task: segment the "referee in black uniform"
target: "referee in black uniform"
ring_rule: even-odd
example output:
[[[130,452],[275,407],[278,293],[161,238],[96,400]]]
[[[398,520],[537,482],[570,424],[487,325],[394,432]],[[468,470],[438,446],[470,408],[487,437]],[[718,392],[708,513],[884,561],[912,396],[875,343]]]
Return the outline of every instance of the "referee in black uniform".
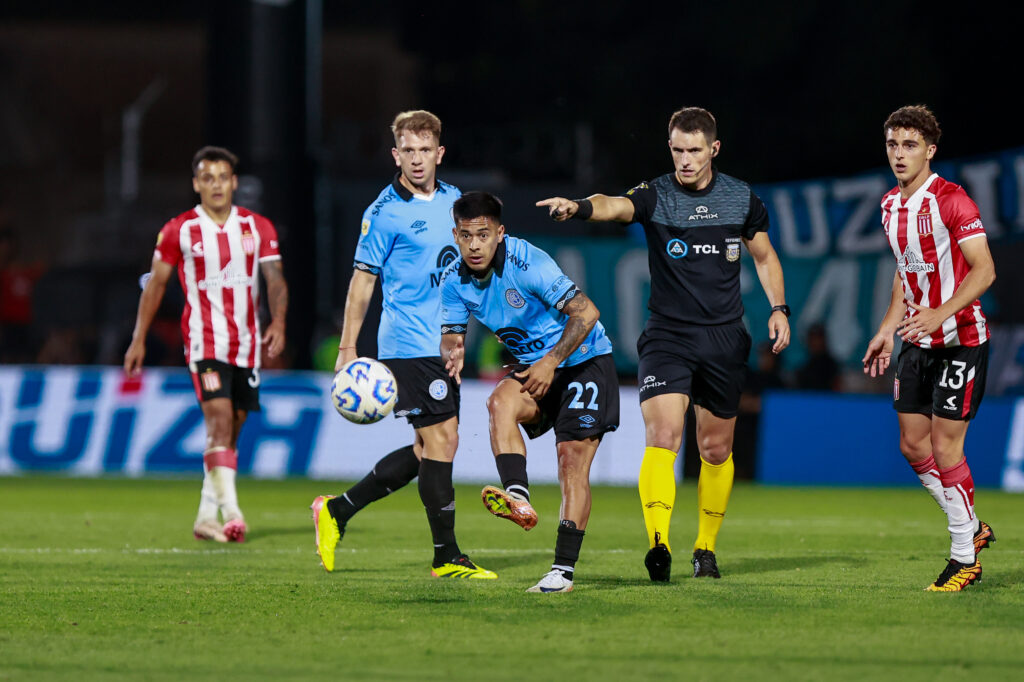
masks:
[[[743,309],[740,291],[740,243],[747,245],[772,311],[768,324],[775,354],[789,344],[790,333],[781,264],[766,234],[769,224],[767,209],[747,183],[719,172],[711,163],[720,150],[715,119],[708,110],[689,106],[674,113],[669,122],[669,146],[676,171],[633,188],[624,196],[614,197],[598,194],[577,201],[558,197],[537,202],[557,221],[572,219],[642,224],[647,238],[651,279],[650,318],[638,342],[640,402],[646,430],[646,445],[639,478],[639,490],[651,548],[644,561],[652,581],[669,581],[671,564],[669,525],[675,498],[675,460],[683,438],[685,413],[691,400],[694,404],[701,468],[698,486],[698,534],[693,553],[693,577],[720,577],[715,555],[715,544],[732,488],[734,472],[731,449],[739,400],[752,340],[742,321]]]

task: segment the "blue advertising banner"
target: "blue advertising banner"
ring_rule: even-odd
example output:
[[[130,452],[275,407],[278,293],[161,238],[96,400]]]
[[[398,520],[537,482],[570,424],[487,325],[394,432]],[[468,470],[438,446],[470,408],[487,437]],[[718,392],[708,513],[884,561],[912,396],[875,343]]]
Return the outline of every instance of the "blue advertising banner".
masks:
[[[880,225],[879,198],[895,184],[888,170],[853,177],[757,186],[755,190],[767,205],[771,218],[770,238],[780,256],[785,276],[787,301],[792,309],[793,346],[783,355],[786,366],[796,367],[806,358],[802,340],[808,328],[817,322],[825,325],[831,353],[844,366],[856,366],[888,305],[896,265]],[[545,235],[527,235],[530,240],[550,253],[602,311],[602,321],[615,344],[617,367],[624,373],[636,371],[636,343],[647,317],[647,301],[650,287],[646,245],[638,226],[632,226],[627,236],[574,239]],[[979,207],[990,241],[1005,241],[1024,238],[1024,149],[1016,149],[978,159],[938,163],[933,168],[946,178],[962,184]],[[747,324],[756,342],[767,340],[768,304],[747,252],[743,250],[741,282]]]
[[[918,480],[900,452],[897,418],[888,396],[863,396],[822,393],[769,392],[763,395],[756,478],[763,483],[789,485],[850,485],[854,486],[919,485]],[[992,398],[985,400],[968,431],[965,448],[975,484],[980,487],[1001,487],[1009,491],[1024,492],[1024,399]]]

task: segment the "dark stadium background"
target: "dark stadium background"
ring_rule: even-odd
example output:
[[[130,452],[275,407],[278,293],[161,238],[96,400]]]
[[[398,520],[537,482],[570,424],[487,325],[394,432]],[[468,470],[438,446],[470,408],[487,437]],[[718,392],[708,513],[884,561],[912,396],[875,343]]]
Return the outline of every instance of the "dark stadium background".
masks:
[[[885,167],[879,124],[899,104],[925,102],[937,111],[945,131],[940,158],[966,157],[1024,145],[1017,101],[1015,25],[978,6],[959,7],[954,17],[910,2],[820,3],[476,3],[340,2],[300,0],[144,3],[115,0],[96,4],[65,1],[5,3],[0,12],[0,221],[19,241],[17,260],[41,275],[28,326],[6,325],[4,362],[118,363],[131,325],[139,274],[146,269],[154,235],[164,221],[192,204],[187,165],[193,150],[206,143],[226,144],[242,156],[245,179],[238,200],[266,213],[281,226],[292,295],[290,366],[311,367],[319,342],[333,331],[343,302],[359,214],[392,173],[387,125],[396,110],[423,107],[442,115],[449,147],[441,176],[466,188],[492,188],[506,199],[509,225],[526,234],[550,228],[531,202],[551,194],[614,193],[670,169],[664,144],[667,115],[680,105],[699,104],[716,112],[724,145],[719,167],[755,184],[854,174]],[[177,365],[177,348],[154,340],[151,362]],[[164,314],[172,322],[178,302],[171,299]],[[362,340],[372,349],[372,324]],[[137,135],[129,136],[134,109]]]

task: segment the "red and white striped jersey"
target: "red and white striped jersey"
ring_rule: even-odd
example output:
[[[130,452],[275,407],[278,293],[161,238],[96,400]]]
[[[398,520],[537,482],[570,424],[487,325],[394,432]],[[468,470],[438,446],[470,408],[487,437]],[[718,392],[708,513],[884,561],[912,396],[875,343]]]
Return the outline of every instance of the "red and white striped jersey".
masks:
[[[158,236],[155,257],[177,268],[180,282],[186,298],[182,319],[182,329],[187,363],[211,359],[242,367],[259,367],[261,354],[261,336],[258,316],[259,302],[259,280],[258,263],[280,259],[276,230],[270,221],[262,216],[241,207],[233,207],[224,225],[219,225],[198,205],[166,223]]]
[[[977,206],[960,186],[933,174],[910,198],[902,199],[898,186],[890,191],[881,200],[882,223],[890,245],[895,254],[906,300],[934,309],[951,298],[970,269],[959,246],[963,241],[986,236]],[[977,346],[989,340],[989,331],[978,299],[944,321],[941,327],[929,336],[914,342],[923,349],[958,346]],[[908,317],[916,311],[908,307]]]

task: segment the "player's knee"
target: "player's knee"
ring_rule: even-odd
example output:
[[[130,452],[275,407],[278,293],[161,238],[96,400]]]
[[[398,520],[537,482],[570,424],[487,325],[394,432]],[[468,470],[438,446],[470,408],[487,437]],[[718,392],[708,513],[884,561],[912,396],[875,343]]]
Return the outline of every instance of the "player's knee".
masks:
[[[492,420],[506,418],[514,418],[516,411],[516,406],[512,400],[500,391],[494,391],[488,398],[486,403],[489,415]]]
[[[649,424],[646,429],[647,446],[667,449],[674,452],[678,451],[682,440],[682,430],[679,426],[667,424]]]
[[[732,448],[732,440],[719,437],[709,436],[701,439],[699,446],[700,455],[708,464],[717,465],[724,463],[728,458]]]
[[[932,445],[929,439],[915,439],[901,436],[900,443],[901,452],[908,461],[914,462],[923,460],[932,454]]]

